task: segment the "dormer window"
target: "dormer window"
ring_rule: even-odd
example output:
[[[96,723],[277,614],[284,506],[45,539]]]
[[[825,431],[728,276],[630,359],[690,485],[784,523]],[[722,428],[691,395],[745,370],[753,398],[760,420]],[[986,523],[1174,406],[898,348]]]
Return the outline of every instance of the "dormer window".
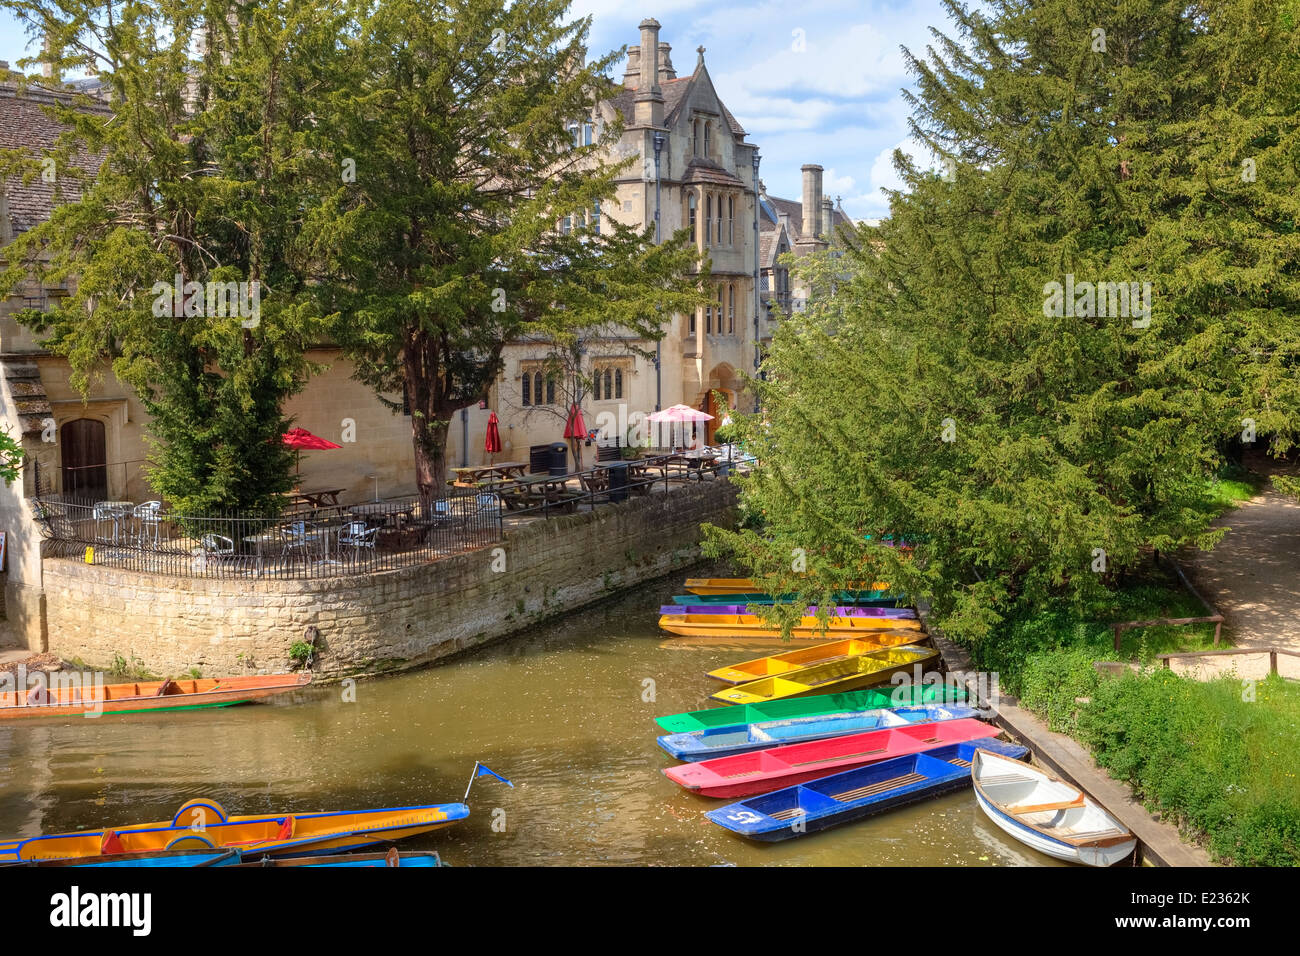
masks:
[[[711,123],[707,121],[704,124],[704,140],[703,153],[706,158],[711,156],[710,149],[710,129]]]

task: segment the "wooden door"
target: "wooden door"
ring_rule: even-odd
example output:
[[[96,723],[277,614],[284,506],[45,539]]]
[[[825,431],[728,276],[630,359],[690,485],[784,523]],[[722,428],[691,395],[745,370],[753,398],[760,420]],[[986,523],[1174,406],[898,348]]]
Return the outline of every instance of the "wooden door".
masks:
[[[108,497],[107,480],[105,426],[102,422],[86,419],[79,419],[64,423],[59,429],[62,467],[62,488],[64,494],[95,500],[103,500]]]

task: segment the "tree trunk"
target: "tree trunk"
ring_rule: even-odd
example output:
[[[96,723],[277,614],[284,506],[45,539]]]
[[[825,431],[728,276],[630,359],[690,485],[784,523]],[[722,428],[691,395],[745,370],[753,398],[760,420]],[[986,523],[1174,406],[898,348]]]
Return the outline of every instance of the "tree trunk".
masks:
[[[446,476],[446,445],[453,403],[442,387],[438,344],[432,336],[421,330],[410,330],[407,335],[403,358],[406,400],[410,409],[417,489],[426,511],[431,511],[433,501],[444,491]]]

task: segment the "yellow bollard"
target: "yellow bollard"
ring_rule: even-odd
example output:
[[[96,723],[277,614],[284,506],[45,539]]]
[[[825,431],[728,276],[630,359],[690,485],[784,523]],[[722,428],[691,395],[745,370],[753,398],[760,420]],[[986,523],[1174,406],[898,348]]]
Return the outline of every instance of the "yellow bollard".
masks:
[[[90,564],[94,564],[94,550],[93,546],[87,546],[85,553],[85,563]]]

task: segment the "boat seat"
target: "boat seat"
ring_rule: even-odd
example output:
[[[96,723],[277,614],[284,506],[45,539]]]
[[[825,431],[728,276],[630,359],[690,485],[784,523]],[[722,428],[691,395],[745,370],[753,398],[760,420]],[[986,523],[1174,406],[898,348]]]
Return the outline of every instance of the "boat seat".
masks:
[[[1085,807],[1084,797],[1081,795],[1071,800],[1023,806],[1019,807],[1010,806],[1006,807],[1007,812],[1018,816],[1041,812],[1080,808]]]

